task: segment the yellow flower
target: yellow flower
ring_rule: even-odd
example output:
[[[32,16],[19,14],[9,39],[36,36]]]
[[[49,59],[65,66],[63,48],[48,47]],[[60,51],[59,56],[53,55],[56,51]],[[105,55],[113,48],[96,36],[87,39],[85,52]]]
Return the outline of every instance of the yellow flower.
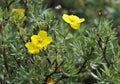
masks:
[[[46,50],[48,45],[52,42],[52,38],[48,36],[47,37],[47,32],[43,30],[39,32],[38,35],[33,35],[31,38],[32,42],[40,48],[44,48],[44,50]]]
[[[24,45],[27,47],[28,51],[29,52],[33,54],[38,53],[40,52],[38,51],[44,48],[44,50],[46,50],[48,45],[52,42],[52,38],[49,36],[47,36],[47,32],[43,30],[39,32],[38,35],[35,35],[31,36],[31,42],[28,42]]]
[[[31,42],[28,42],[24,45],[27,47],[28,51],[29,52],[33,54],[38,53],[39,53],[39,49],[36,45]]]
[[[17,20],[18,20],[22,19],[25,15],[25,9],[19,8],[13,8],[11,12],[12,12],[13,16],[14,17],[10,17],[10,21]]]
[[[71,15],[63,14],[62,19],[63,17],[63,20],[69,24],[70,24],[70,26],[74,29],[78,29],[80,27],[80,23],[84,22],[86,20],[84,18],[80,18],[74,15]]]
[[[49,78],[48,77],[47,82],[46,84],[55,84],[55,81],[53,79]]]

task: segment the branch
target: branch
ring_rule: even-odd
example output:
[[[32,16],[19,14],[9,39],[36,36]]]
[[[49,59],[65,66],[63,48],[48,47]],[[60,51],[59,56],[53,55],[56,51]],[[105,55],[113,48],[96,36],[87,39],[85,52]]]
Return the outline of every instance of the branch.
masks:
[[[9,8],[11,4],[15,2],[15,0],[13,0],[8,4]]]
[[[106,52],[107,46],[106,46],[109,40],[109,37],[106,37],[105,46],[103,48],[102,43],[103,42],[100,36],[98,35],[100,34],[97,34],[98,38],[98,42],[97,40],[99,46],[102,51],[103,57],[105,61],[105,63],[106,61],[108,68],[110,64],[109,63],[106,57]]]
[[[98,41],[98,44],[102,51],[103,51],[102,40],[100,36],[98,35],[100,34],[97,34],[98,38],[97,43]]]
[[[76,74],[82,73],[81,72],[85,66],[86,62],[87,64],[87,59],[86,61],[85,59],[81,67],[79,68],[77,73]]]
[[[4,59],[4,63],[6,71],[9,72],[8,65],[8,59],[6,54],[5,53],[5,48],[3,46],[2,50],[2,54]]]
[[[105,61],[106,61],[108,68],[110,65],[106,57],[106,51],[107,47],[106,44],[108,43],[109,39],[109,37],[106,38],[105,46],[103,50],[103,55]]]
[[[55,84],[56,84],[60,81],[64,79],[66,79],[70,77],[66,75],[62,75],[56,82]]]
[[[82,66],[77,70],[79,71],[75,73],[77,74],[81,73],[81,71],[85,68],[86,62],[87,64],[88,59],[86,58],[83,63]],[[94,50],[93,46],[90,51],[89,57],[90,56],[91,56]]]
[[[60,66],[64,63],[64,61],[62,62],[58,65],[56,58],[55,60],[55,67],[54,71],[49,74],[45,77],[44,84],[46,84],[48,78],[49,78],[54,74],[59,73],[57,71]]]
[[[27,0],[20,0],[20,4],[24,6],[25,10],[25,16],[27,16],[27,12],[28,8],[27,4]]]
[[[25,45],[25,42],[21,34],[19,25],[17,25],[17,28],[18,34],[24,45]]]
[[[14,0],[12,0],[9,4],[8,0],[4,0],[4,1],[6,5],[7,10],[11,9],[10,8],[10,5],[14,2],[16,1]]]
[[[7,10],[9,10],[9,5],[8,0],[4,0],[6,5]]]

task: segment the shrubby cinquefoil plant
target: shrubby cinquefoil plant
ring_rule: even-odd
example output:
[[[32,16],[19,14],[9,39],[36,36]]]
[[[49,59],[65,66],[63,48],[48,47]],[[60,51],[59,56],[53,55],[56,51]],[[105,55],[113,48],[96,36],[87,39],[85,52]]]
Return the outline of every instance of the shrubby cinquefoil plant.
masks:
[[[2,3],[0,10],[0,84],[119,84],[120,74],[119,75],[120,67],[120,47],[117,41],[115,29],[113,27],[113,21],[111,21],[105,17],[103,12],[99,10],[98,16],[94,19],[90,20],[85,17],[76,15],[75,13],[70,15],[66,13],[64,14],[62,10],[58,9],[55,10],[51,8],[47,8],[42,5],[44,5],[42,0],[2,0],[0,4]],[[79,17],[84,17],[80,19]]]

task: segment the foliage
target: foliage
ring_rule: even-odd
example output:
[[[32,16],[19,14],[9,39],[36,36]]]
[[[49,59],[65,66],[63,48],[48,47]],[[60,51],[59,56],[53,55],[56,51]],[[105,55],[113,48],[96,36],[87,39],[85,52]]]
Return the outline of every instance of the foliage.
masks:
[[[0,10],[0,84],[119,84],[120,82],[120,47],[117,40],[115,28],[113,26],[114,21],[108,19],[103,13],[103,11],[99,10],[95,17],[94,19],[90,17],[92,19],[85,18],[85,22],[81,23],[80,28],[74,30],[69,24],[65,23],[62,17],[63,13],[66,11],[69,13],[68,11],[64,9],[58,12],[60,10],[54,10],[54,9],[43,6],[43,0],[2,0],[0,4],[1,5]],[[29,53],[25,43],[29,42],[34,43],[37,49],[41,47],[45,49],[40,49],[39,53]],[[18,14],[20,13],[12,13],[12,8],[17,9],[25,9],[24,15],[22,12],[22,19]],[[91,3],[90,5],[97,3],[96,0],[93,4],[92,0],[87,0],[83,3]],[[43,34],[39,36],[39,31],[43,31],[43,32],[48,34],[48,37],[45,33],[45,37]],[[82,18],[86,17],[88,12],[85,12],[85,15],[80,16]],[[10,17],[15,17],[14,20],[11,21]],[[43,44],[39,43],[42,38]],[[73,14],[77,14],[75,9]],[[32,36],[36,36],[33,41]],[[29,47],[33,47],[32,49],[34,50],[34,48],[31,44]],[[38,40],[38,44],[34,42]],[[90,10],[89,8],[86,10]]]

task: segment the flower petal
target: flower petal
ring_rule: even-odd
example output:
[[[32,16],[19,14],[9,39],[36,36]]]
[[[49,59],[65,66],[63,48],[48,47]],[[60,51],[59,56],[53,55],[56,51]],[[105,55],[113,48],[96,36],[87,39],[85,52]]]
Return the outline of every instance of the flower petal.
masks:
[[[80,18],[79,21],[81,23],[85,21],[85,18]]]
[[[76,29],[80,28],[80,23],[71,23],[70,26],[74,29]]]
[[[70,23],[71,23],[69,15],[65,14],[64,13],[62,17],[65,22]]]
[[[53,79],[49,78],[47,80],[47,84],[55,84],[55,81]]]
[[[24,45],[27,47],[28,51],[29,52],[33,54],[38,53],[39,53],[39,48],[31,42],[28,42]]]
[[[46,37],[47,37],[47,32],[43,30],[41,30],[38,34],[39,36],[43,38]]]
[[[46,37],[44,41],[44,45],[43,43],[44,47],[44,50],[46,50],[48,45],[52,42],[52,38],[50,37]]]

